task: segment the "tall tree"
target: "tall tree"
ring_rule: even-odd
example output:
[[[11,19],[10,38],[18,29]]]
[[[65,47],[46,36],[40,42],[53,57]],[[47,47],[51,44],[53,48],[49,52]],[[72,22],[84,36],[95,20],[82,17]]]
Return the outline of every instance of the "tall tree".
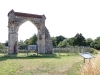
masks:
[[[56,36],[57,44],[58,46],[59,43],[65,39],[65,37],[61,35],[60,36]]]
[[[62,41],[60,41],[58,45],[58,47],[62,47]]]
[[[85,39],[81,33],[79,33],[81,34],[77,33],[74,38],[74,45],[80,46],[84,46],[85,44]]]
[[[0,43],[0,52],[4,52],[4,44]]]
[[[69,45],[68,40],[67,42],[68,39],[67,38],[65,39],[61,42],[61,44],[64,48],[65,47]]]
[[[93,48],[100,50],[100,37],[97,37],[92,44]]]
[[[67,41],[68,42],[70,46],[74,46],[74,37],[70,38],[68,38]]]
[[[5,44],[5,46],[8,46],[8,41],[6,41]]]
[[[19,49],[26,49],[24,48],[25,44],[23,40],[20,40],[18,43]]]
[[[0,45],[0,49],[4,49],[4,46],[1,42]]]
[[[57,46],[57,42],[56,37],[51,37],[53,46],[56,47]]]
[[[86,46],[91,46],[91,43],[94,41],[90,38],[87,38],[85,42],[86,44]]]
[[[27,39],[24,41],[25,43],[30,45],[37,44],[37,35],[35,33],[33,36],[28,39]]]
[[[29,45],[29,39],[27,39],[23,42],[27,45]]]

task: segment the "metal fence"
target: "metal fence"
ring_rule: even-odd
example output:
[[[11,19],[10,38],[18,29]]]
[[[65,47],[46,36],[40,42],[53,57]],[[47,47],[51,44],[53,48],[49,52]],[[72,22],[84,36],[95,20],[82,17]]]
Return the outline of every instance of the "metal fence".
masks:
[[[84,46],[74,47],[76,46],[72,46],[68,47],[63,47],[65,48],[59,47],[53,48],[53,53],[58,53],[58,54],[63,53],[67,54],[65,53],[70,54],[75,54],[79,53],[90,52],[90,47],[88,46],[89,47]],[[34,49],[29,50],[27,49],[19,49],[19,53],[24,53],[28,55],[30,53],[31,54],[36,53],[38,52]],[[4,49],[0,49],[0,54],[8,54],[8,47],[5,46]]]
[[[4,55],[8,54],[8,47],[6,46],[5,45],[3,49],[0,49],[0,54],[4,54]]]
[[[76,46],[71,46],[69,47],[63,47],[65,48],[59,47],[53,48],[54,53],[75,53],[73,54],[78,53],[90,52],[90,47],[88,46],[89,47],[84,46],[74,47]]]

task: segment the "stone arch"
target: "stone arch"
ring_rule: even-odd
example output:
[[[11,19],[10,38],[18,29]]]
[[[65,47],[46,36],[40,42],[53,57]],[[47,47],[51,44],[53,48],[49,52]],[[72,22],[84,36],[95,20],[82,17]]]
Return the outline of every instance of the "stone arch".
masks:
[[[45,19],[46,19],[45,15],[41,15],[31,14],[18,12],[14,12],[14,10],[11,10],[8,14],[8,42],[9,50],[9,54],[14,54],[18,53],[18,32],[20,25],[21,25],[27,21],[29,21],[33,23],[36,27],[38,32],[38,43],[37,41],[38,47],[38,53],[45,53],[43,54],[48,53],[52,53],[53,51],[52,40],[51,40],[49,32],[45,25]]]

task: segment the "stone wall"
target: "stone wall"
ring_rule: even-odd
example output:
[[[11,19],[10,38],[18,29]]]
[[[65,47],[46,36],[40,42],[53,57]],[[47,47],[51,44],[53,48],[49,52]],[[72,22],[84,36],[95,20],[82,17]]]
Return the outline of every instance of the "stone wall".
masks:
[[[46,53],[53,53],[53,48],[52,41],[48,30],[45,26],[45,47]]]

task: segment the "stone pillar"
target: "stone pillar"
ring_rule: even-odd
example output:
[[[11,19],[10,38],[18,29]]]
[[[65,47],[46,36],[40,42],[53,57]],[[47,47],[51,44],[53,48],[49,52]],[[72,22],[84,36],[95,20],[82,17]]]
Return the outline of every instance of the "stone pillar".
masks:
[[[13,41],[13,35],[14,37],[13,33],[9,33],[9,39],[8,43],[9,49],[9,54],[13,54],[14,52],[13,51],[13,47],[14,45],[12,39]]]
[[[8,43],[9,49],[9,54],[17,54],[18,52],[18,35],[16,31],[15,32],[15,28],[13,24],[12,26],[11,24],[7,27],[9,28],[8,33],[8,37],[9,35],[8,39],[9,39]]]
[[[41,25],[41,29],[39,30],[38,31],[38,53],[42,53],[45,54],[45,33],[44,32],[45,30],[43,25]],[[41,30],[42,30],[42,31],[41,32]]]
[[[43,53],[44,55],[45,51],[45,38],[44,40],[45,36],[45,35],[38,34],[38,53]]]
[[[14,44],[13,51],[14,49],[14,54],[17,54],[18,52],[18,33],[15,32],[14,35]]]

